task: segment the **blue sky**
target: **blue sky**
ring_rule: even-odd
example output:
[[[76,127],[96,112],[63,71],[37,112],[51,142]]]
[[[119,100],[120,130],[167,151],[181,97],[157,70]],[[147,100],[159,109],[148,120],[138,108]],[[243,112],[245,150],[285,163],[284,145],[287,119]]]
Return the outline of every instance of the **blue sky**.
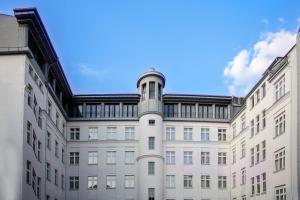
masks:
[[[157,1],[110,0],[90,1],[71,1],[53,0],[49,1],[17,0],[1,0],[0,12],[12,15],[14,7],[37,7],[55,48],[60,58],[61,63],[74,93],[136,93],[136,78],[150,67],[154,67],[166,75],[166,93],[183,93],[232,95],[243,95],[260,75],[273,57],[280,56],[294,43],[293,39],[300,22],[300,0],[284,0],[264,1],[255,0],[247,1],[207,1],[193,0],[179,1],[175,0]]]

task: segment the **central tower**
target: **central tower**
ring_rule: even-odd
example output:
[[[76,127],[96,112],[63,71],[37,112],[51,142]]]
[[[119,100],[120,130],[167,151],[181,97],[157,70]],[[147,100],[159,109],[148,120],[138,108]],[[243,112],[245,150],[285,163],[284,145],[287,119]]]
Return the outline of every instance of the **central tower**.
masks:
[[[138,194],[139,200],[159,200],[163,199],[164,168],[163,147],[162,143],[163,127],[163,114],[162,93],[165,83],[165,79],[164,75],[153,68],[150,68],[150,70],[140,76],[137,82],[137,86],[140,96],[140,101],[138,106],[139,116],[139,154],[137,158],[139,175],[138,182],[139,188]]]

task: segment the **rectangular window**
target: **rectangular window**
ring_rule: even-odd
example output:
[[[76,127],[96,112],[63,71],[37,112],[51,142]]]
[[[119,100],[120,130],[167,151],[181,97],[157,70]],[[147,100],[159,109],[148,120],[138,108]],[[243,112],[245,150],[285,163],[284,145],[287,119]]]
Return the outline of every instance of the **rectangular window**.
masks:
[[[80,128],[78,127],[75,128],[75,127],[71,128],[70,129],[70,140],[79,140],[80,138]]]
[[[161,101],[162,95],[162,88],[161,84],[158,84],[158,100]]]
[[[263,130],[266,126],[266,112],[265,108],[262,112],[262,128]]]
[[[144,101],[146,97],[146,84],[145,82],[142,86],[141,95],[142,93],[142,101]]]
[[[166,151],[166,164],[175,164],[175,151]]]
[[[254,95],[250,97],[250,108],[252,109],[254,106],[255,105],[254,100]]]
[[[175,140],[175,128],[173,127],[167,127],[166,130],[166,140],[170,141]]]
[[[41,179],[39,176],[37,179],[37,191],[36,189],[37,193],[37,198],[40,199],[41,199]]]
[[[79,152],[70,152],[70,165],[79,165]]]
[[[27,102],[30,108],[31,107],[32,107],[33,89],[31,85],[29,84],[27,85],[28,93]]]
[[[155,200],[155,188],[148,188],[148,200]]]
[[[192,133],[193,129],[191,128],[184,128],[184,140],[192,140],[193,138],[192,137]]]
[[[210,153],[208,152],[201,152],[201,163],[202,165],[206,165],[210,164]]]
[[[133,118],[137,117],[138,112],[136,111],[138,111],[137,106],[136,104],[123,104],[122,109],[123,107],[123,117],[128,118]]]
[[[112,189],[116,188],[116,176],[114,175],[110,175],[106,176],[106,188],[108,189]]]
[[[185,189],[189,189],[193,187],[193,176],[191,175],[184,175],[184,187]]]
[[[166,175],[166,188],[175,188],[175,175]]]
[[[125,127],[125,140],[134,140],[135,138],[135,128],[133,127]]]
[[[278,200],[285,200],[287,199],[286,188],[284,184],[283,186],[279,186],[275,187],[275,199]]]
[[[156,120],[150,119],[148,123],[149,123],[149,126],[154,126],[155,125],[155,121]]]
[[[135,186],[135,176],[133,175],[125,175],[124,184],[125,184],[125,188],[134,188]]]
[[[285,77],[282,77],[280,80],[275,83],[275,95],[276,101],[279,100],[283,95],[284,97],[285,91]]]
[[[154,150],[155,148],[155,137],[148,137],[148,149],[150,150]]]
[[[31,140],[32,130],[32,125],[28,120],[27,122],[27,142],[31,147],[32,140],[31,142],[32,138]]]
[[[245,185],[246,183],[246,169],[244,168],[242,169],[241,170],[241,185]]]
[[[256,190],[257,188],[256,193],[259,194],[260,194],[260,187],[261,189],[260,184],[260,175],[257,175],[256,178],[257,186]]]
[[[51,181],[51,165],[48,163],[46,163],[46,179],[49,181]]]
[[[221,189],[226,189],[227,187],[227,177],[225,176],[218,176],[218,188]]]
[[[52,112],[52,104],[50,100],[48,100],[48,108],[47,112],[49,117],[51,118]]]
[[[259,103],[260,101],[260,92],[259,88],[256,92],[256,103]]]
[[[88,130],[88,139],[91,140],[97,140],[98,138],[98,128],[96,127],[89,127]]]
[[[251,148],[250,152],[251,156],[251,162],[250,166],[253,166],[254,164],[254,156],[255,158],[254,153],[254,148]]]
[[[63,174],[61,176],[61,187],[64,191],[65,187],[65,178]]]
[[[212,105],[198,105],[198,117],[200,118],[204,118],[208,119],[209,118],[213,118],[213,109]]]
[[[96,176],[88,176],[88,189],[91,190],[96,190],[98,187],[98,177]]]
[[[56,186],[57,184],[58,186],[58,171],[59,170],[55,169],[55,180],[54,178],[55,182],[54,180]]]
[[[241,129],[242,131],[246,129],[246,116],[244,113],[241,117]]]
[[[206,189],[210,188],[210,176],[208,175],[201,175],[201,187],[202,189]]]
[[[60,113],[56,112],[55,124],[58,128],[59,126],[59,114]]]
[[[284,170],[285,168],[285,150],[284,148],[275,152],[275,171],[277,171]]]
[[[116,162],[116,151],[107,151],[106,154],[106,163],[109,164],[115,164]]]
[[[260,146],[258,143],[256,146],[256,164],[259,163],[260,159]]]
[[[226,165],[227,161],[226,163],[227,157],[226,152],[218,152],[218,164],[221,165]]]
[[[26,183],[30,185],[31,185],[31,162],[27,160],[26,167]]]
[[[256,133],[259,133],[260,129],[260,117],[258,114],[256,117]]]
[[[55,141],[55,156],[58,157],[59,155],[58,156],[59,152],[58,154],[59,150],[59,145],[57,141]]]
[[[254,196],[255,192],[255,182],[254,177],[251,177],[251,196]]]
[[[62,163],[65,163],[65,151],[63,147],[62,150],[61,155]]]
[[[232,126],[232,137],[235,138],[236,136],[236,124],[235,122]]]
[[[266,141],[264,141],[266,140],[262,141],[262,161],[266,159]]]
[[[226,129],[218,129],[218,141],[226,141]]]
[[[37,157],[38,161],[42,162],[41,161],[41,154],[42,144],[39,140],[38,143],[38,150]]]
[[[164,104],[164,116],[167,117],[178,117],[178,105],[176,104]]]
[[[79,176],[70,176],[69,179],[69,186],[70,190],[79,190]]]
[[[88,154],[88,164],[90,165],[94,165],[98,164],[98,152],[96,151],[89,151]]]
[[[120,104],[105,104],[104,107],[104,117],[107,118],[118,118],[120,115]]]
[[[201,141],[209,141],[209,128],[201,128]]]
[[[236,175],[235,171],[232,175],[232,188],[235,188],[236,186]]]
[[[194,152],[190,151],[184,151],[184,164],[189,165],[193,164],[193,154],[192,153]]]
[[[242,141],[241,146],[241,159],[245,157],[246,155],[246,142],[244,141]]]
[[[266,95],[266,84],[264,83],[261,87],[261,92],[262,100]]]
[[[155,99],[155,82],[149,82],[149,99]]]
[[[133,151],[125,151],[125,164],[134,164],[135,162],[135,152]]]
[[[223,105],[215,105],[215,118],[218,119],[228,119],[228,110],[227,106]]]
[[[255,136],[254,135],[254,119],[252,119],[250,123],[251,127],[251,137]]]
[[[148,175],[154,175],[155,173],[155,162],[148,162]]]
[[[115,127],[107,127],[107,139],[112,140],[117,139],[117,128]]]
[[[182,104],[181,107],[181,117],[184,118],[195,118],[196,116],[196,108],[195,104]]]
[[[285,112],[282,113],[278,116],[275,118],[275,137],[277,137],[285,133],[285,128],[286,124],[285,119]]]
[[[266,193],[267,189],[266,177],[266,173],[262,173],[261,177],[262,175],[262,192],[265,193]]]
[[[233,164],[236,163],[236,148],[233,148],[232,151],[232,162]]]

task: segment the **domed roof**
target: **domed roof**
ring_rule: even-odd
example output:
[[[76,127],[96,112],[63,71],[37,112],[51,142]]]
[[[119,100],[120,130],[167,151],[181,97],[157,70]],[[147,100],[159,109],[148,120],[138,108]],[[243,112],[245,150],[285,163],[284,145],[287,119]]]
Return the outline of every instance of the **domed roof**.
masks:
[[[165,76],[160,72],[156,71],[154,67],[150,67],[149,70],[141,75],[140,76],[138,79],[137,83],[137,87],[139,87],[140,81],[144,78],[150,76],[154,76],[158,77],[162,80],[163,84],[162,88],[163,87],[165,86]]]

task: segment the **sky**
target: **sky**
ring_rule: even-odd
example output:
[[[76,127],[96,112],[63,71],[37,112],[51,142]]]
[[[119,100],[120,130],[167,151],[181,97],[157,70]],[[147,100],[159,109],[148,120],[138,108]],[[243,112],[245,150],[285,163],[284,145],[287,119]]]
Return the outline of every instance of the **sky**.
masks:
[[[140,74],[152,67],[164,74],[166,78],[164,93],[177,93],[243,96],[248,92],[264,71],[277,56],[283,56],[295,43],[296,34],[300,24],[300,0],[277,0],[269,1],[253,0],[249,1],[231,0],[226,1],[212,0],[208,1],[192,0],[166,0],[162,1],[154,0],[100,0],[96,1],[54,0],[49,1],[27,0],[2,0],[0,4],[0,13],[13,14],[13,8],[26,7],[33,7],[37,8],[57,53],[72,90],[74,94],[131,93],[137,93],[136,82]]]

